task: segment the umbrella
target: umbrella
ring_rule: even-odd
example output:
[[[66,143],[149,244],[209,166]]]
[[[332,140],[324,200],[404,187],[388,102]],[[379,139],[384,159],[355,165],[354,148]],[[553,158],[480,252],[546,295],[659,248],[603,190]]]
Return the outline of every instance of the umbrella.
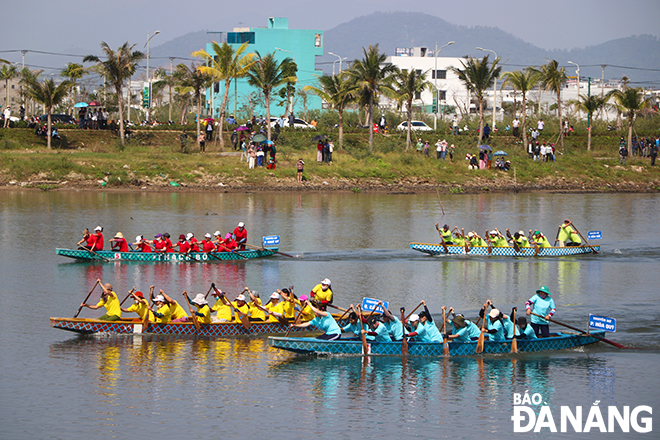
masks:
[[[267,140],[267,138],[265,135],[261,134],[256,134],[252,139],[252,141],[257,142],[262,142]]]
[[[487,145],[481,145],[477,148],[484,150],[487,150],[492,151],[491,147]]]
[[[505,152],[501,150],[496,152],[495,151],[494,156],[507,156],[509,155]]]
[[[89,103],[89,106],[101,106],[102,104],[95,101],[93,101]]]
[[[313,137],[312,141],[318,141],[327,139],[327,136],[323,135],[315,135],[317,136]]]
[[[269,145],[272,145],[273,143],[273,141],[269,140],[265,140],[263,141],[259,142],[265,144]]]
[[[245,126],[240,126],[235,129],[237,131],[244,131],[249,130],[249,128]]]
[[[79,108],[88,107],[88,104],[84,102],[79,102],[74,105],[75,108]]]

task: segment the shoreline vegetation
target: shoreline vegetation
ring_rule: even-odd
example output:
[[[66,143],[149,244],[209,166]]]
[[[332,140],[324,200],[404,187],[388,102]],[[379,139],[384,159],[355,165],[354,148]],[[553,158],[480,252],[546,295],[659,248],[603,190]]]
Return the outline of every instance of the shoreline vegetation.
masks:
[[[429,157],[415,151],[404,152],[406,140],[405,131],[374,135],[374,153],[369,153],[368,130],[355,128],[345,131],[343,148],[339,147],[334,129],[283,130],[277,142],[277,166],[274,171],[263,167],[250,170],[238,152],[232,150],[227,131],[224,152],[218,140],[206,143],[206,153],[198,153],[194,139],[189,139],[185,152],[181,152],[180,130],[167,127],[133,129],[132,138],[123,145],[112,132],[73,129],[62,126],[59,130],[61,141],[53,140],[53,150],[47,150],[45,141],[28,128],[0,129],[0,189],[32,188],[40,190],[189,191],[251,192],[258,191],[339,191],[399,193],[437,192],[447,194],[502,192],[660,192],[660,163],[650,167],[649,157],[628,156],[625,165],[620,165],[618,152],[619,140],[626,130],[595,132],[592,136],[592,151],[587,151],[587,133],[572,134],[565,139],[565,150],[556,145],[556,162],[534,162],[518,139],[505,132],[494,133],[486,143],[495,151],[504,150],[511,165],[510,171],[488,170],[469,170],[466,154],[478,154],[476,133],[467,133],[453,137],[449,130],[416,133],[414,137],[430,143]],[[326,134],[335,144],[332,164],[316,163],[316,143],[311,140],[316,134]],[[435,142],[445,139],[455,146],[453,163],[436,159]],[[301,156],[305,162],[303,184],[296,182],[296,163]],[[557,133],[544,133],[539,141],[556,142]],[[186,127],[187,133],[194,133],[194,127]]]

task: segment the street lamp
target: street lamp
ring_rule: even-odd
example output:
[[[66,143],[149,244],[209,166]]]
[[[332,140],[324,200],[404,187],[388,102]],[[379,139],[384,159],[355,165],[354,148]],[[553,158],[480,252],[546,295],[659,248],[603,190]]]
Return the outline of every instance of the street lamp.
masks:
[[[339,64],[339,73],[343,72],[342,71],[342,60],[344,60],[348,58],[346,57],[342,58],[342,57],[338,55],[331,52],[328,52],[328,54],[334,56],[338,58]],[[333,62],[333,77],[335,74],[335,64],[337,61],[337,60]]]
[[[152,35],[148,34],[148,38],[146,43],[144,44],[147,49],[147,54],[146,58],[147,58],[146,74],[148,85],[148,91],[149,97],[148,95],[147,110],[147,121],[150,121],[150,115],[151,93],[151,81],[149,75],[149,70],[150,48],[150,40],[154,37],[160,33],[159,29]],[[129,92],[130,94],[130,89]]]
[[[492,128],[494,131],[496,124],[496,106],[497,84],[497,78],[495,78],[494,83],[493,107],[493,115]],[[497,60],[498,56],[494,50],[485,49],[481,47],[477,47],[476,49],[481,51],[485,51],[492,52],[495,56],[495,60]]]
[[[576,99],[579,100],[580,78],[580,68],[578,64],[571,61],[568,61],[569,64],[572,64],[576,66],[576,72],[577,78],[576,82],[577,94]],[[578,120],[580,116],[579,106],[578,109]]]
[[[292,60],[295,65],[295,54],[291,51],[275,47],[275,50],[290,53],[292,56]],[[293,107],[292,109],[293,103],[293,97],[294,96],[290,95],[289,100],[289,114],[290,116],[293,112]]]
[[[437,130],[437,117],[439,105],[439,101],[437,83],[437,54],[444,48],[455,43],[454,41],[450,41],[438,49],[436,41],[435,47],[434,58],[435,65],[434,66],[434,83],[436,103],[436,111],[434,114],[434,130]]]

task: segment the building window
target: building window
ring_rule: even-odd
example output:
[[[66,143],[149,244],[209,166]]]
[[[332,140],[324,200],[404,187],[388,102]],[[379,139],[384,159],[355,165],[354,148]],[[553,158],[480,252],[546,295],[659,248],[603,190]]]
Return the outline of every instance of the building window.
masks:
[[[227,34],[227,40],[228,44],[241,44],[246,43],[251,44],[255,44],[255,32],[231,32]]]
[[[421,94],[420,92],[416,92],[414,98],[416,100],[420,100],[421,98]]]
[[[446,91],[442,90],[438,90],[438,97],[439,101],[443,101],[446,100]]]
[[[446,79],[446,70],[433,70],[432,73],[432,79]]]
[[[417,76],[421,76],[422,72],[421,69],[416,69],[416,74]]]
[[[315,47],[322,47],[322,38],[321,34],[317,34],[319,33],[315,34]]]

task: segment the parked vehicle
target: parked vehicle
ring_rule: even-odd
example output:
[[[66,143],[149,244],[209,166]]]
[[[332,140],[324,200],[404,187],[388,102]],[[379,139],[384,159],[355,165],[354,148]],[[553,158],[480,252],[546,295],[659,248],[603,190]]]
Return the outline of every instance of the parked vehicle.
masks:
[[[51,120],[53,124],[59,123],[60,124],[75,124],[77,123],[76,119],[69,115],[65,114],[51,114]],[[41,123],[47,123],[48,117],[47,115],[40,115],[39,119]]]
[[[311,129],[316,129],[315,127],[303,120],[298,118],[294,118],[294,128]],[[270,122],[270,127],[274,127],[276,122],[280,119],[271,117]],[[289,119],[285,119],[283,127],[288,127],[290,126],[288,120]]]
[[[427,125],[427,124],[422,121],[411,121],[411,126],[413,131],[433,131],[433,129]],[[397,126],[398,131],[399,130],[407,130],[407,121],[405,121],[401,123]]]

